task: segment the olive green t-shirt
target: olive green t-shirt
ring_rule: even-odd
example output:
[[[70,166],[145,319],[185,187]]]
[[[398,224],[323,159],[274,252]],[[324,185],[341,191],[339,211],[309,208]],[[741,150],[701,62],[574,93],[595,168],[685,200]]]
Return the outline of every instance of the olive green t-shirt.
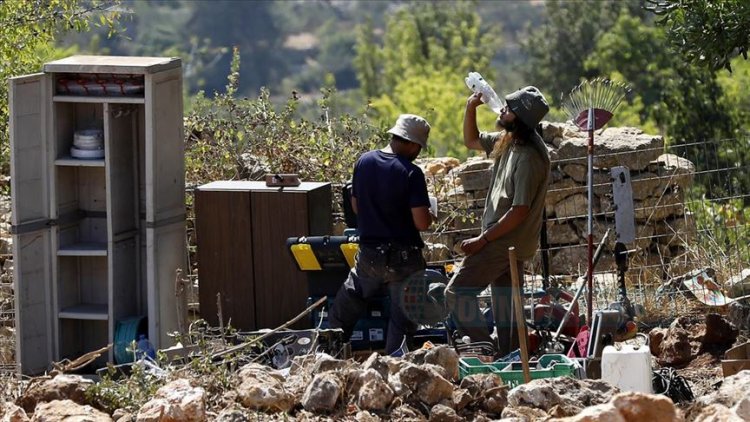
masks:
[[[504,236],[492,242],[492,247],[500,247],[505,252],[509,246],[515,246],[519,260],[527,260],[533,257],[537,249],[550,172],[550,159],[543,141],[535,132],[530,141],[512,145],[494,162],[490,184],[482,220],[482,229],[486,230],[497,222],[513,206],[528,206],[530,211],[527,217],[521,224]],[[502,132],[482,132],[478,139],[486,152],[490,155],[495,143],[502,138]]]

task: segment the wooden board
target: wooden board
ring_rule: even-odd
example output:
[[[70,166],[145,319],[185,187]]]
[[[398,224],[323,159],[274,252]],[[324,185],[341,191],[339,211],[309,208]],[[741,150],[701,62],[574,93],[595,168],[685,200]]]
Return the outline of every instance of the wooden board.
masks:
[[[15,271],[14,281],[17,339],[16,352],[22,373],[41,373],[48,368],[53,356],[53,315],[52,292],[49,281],[52,269],[51,232],[45,224],[50,217],[48,171],[48,158],[46,144],[47,129],[45,122],[48,111],[43,102],[43,92],[49,88],[49,80],[43,75],[38,74],[11,79],[9,96],[10,114],[11,184],[12,205],[11,222],[19,231],[14,235],[13,248]],[[24,225],[41,221],[43,229],[35,231],[24,231]]]
[[[170,338],[167,334],[178,330],[177,317],[177,306],[175,290],[176,269],[182,269],[184,273],[187,267],[185,237],[185,223],[184,219],[171,224],[146,229],[146,243],[147,257],[146,261],[148,314],[149,339],[155,348],[165,348],[174,345],[174,339]],[[183,303],[182,310],[186,310],[187,306]]]
[[[227,192],[205,191],[200,188],[195,191],[195,204],[198,269],[200,285],[199,294],[201,317],[205,319],[213,326],[219,326],[217,299],[217,293],[221,293],[222,314],[225,324],[231,319],[234,326],[247,330],[256,329],[253,251],[251,236],[253,229],[251,218],[250,192]]]
[[[152,57],[120,56],[101,56],[77,55],[46,63],[43,68],[44,72],[79,73],[105,73],[128,74],[147,74],[180,67],[182,61],[178,58]]]
[[[181,71],[178,69],[146,77],[146,86],[145,127],[146,137],[151,141],[146,143],[146,170],[145,174],[146,192],[146,221],[155,223],[185,214],[184,177],[185,170],[184,159],[174,159],[184,156],[184,146],[182,116],[182,84]]]
[[[138,115],[135,107],[127,107],[105,104],[104,112],[105,157],[107,170],[106,175],[107,215],[113,237],[125,232],[129,232],[137,229],[138,220],[137,211],[137,199],[138,191],[134,174],[137,170],[134,143],[138,141],[135,136],[136,120]]]

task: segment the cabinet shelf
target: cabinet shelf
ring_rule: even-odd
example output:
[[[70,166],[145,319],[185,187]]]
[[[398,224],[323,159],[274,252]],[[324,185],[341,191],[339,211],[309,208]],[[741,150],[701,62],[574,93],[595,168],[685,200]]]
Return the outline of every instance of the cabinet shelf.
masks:
[[[62,319],[95,320],[108,320],[108,307],[104,304],[88,304],[85,303],[65,308],[59,312],[58,317]]]
[[[58,256],[107,256],[107,244],[100,242],[81,242],[60,247],[57,253]]]
[[[53,95],[53,102],[84,103],[104,103],[139,104],[145,104],[145,97],[124,97],[84,96],[62,95]]]
[[[68,155],[62,157],[55,160],[55,165],[58,166],[88,167],[105,167],[105,158],[97,159],[77,159]]]

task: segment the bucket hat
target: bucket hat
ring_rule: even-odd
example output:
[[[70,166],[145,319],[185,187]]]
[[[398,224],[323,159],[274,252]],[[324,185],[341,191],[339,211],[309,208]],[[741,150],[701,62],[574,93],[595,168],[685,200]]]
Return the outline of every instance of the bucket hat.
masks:
[[[426,120],[419,116],[411,114],[401,114],[398,118],[395,124],[387,133],[394,135],[414,143],[419,144],[422,148],[426,148],[430,130],[430,126]]]
[[[535,86],[528,86],[510,94],[505,97],[506,102],[511,111],[524,123],[529,127],[533,128],[540,123],[543,118],[549,111],[549,105],[541,92]]]

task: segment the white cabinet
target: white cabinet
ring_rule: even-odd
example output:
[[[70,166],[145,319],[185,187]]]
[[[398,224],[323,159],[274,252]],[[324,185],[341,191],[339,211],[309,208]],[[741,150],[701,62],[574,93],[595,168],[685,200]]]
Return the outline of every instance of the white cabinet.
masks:
[[[31,374],[47,370],[52,361],[71,358],[115,342],[117,322],[135,316],[147,317],[148,337],[157,348],[171,345],[167,333],[177,329],[177,307],[174,291],[175,269],[185,268],[185,220],[182,79],[180,60],[175,58],[76,56],[44,64],[43,73],[10,79],[11,179],[17,325],[17,356],[23,372]],[[102,158],[74,158],[71,153],[76,133],[86,129],[101,134],[104,153]],[[98,363],[114,360],[112,352]]]

